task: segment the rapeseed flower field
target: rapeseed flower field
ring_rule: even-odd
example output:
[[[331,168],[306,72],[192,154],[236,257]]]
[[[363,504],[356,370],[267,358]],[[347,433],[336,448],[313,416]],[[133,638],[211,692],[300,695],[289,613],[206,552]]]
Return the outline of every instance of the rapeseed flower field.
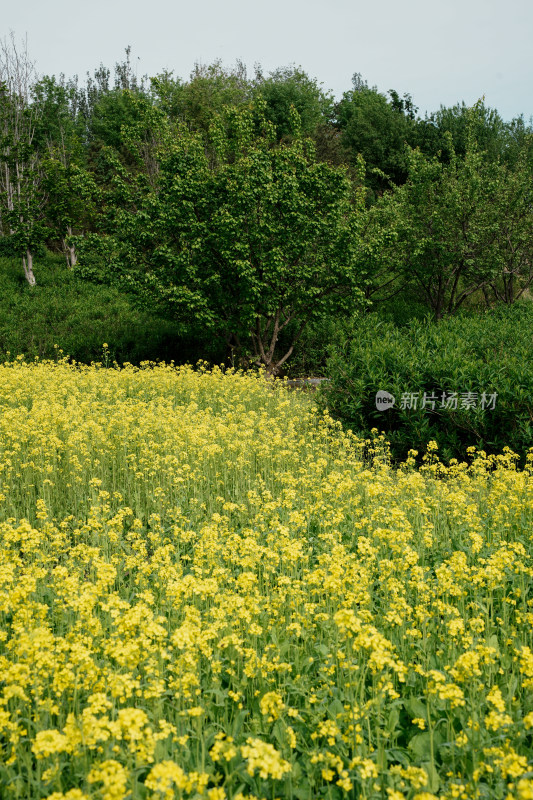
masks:
[[[309,398],[255,374],[150,364],[119,369],[60,363],[26,363],[20,359],[0,367],[0,797],[34,800],[298,799],[433,800],[437,798],[533,799],[533,449],[525,471],[517,471],[511,451],[495,458],[473,452],[471,464],[441,465],[432,444],[420,470],[411,459],[393,468],[382,436],[361,440],[318,411]]]

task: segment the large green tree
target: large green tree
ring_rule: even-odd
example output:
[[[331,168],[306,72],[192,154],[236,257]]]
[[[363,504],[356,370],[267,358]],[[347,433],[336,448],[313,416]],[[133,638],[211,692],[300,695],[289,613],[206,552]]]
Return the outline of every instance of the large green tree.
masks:
[[[354,307],[361,298],[364,278],[356,269],[356,219],[364,200],[361,191],[355,192],[345,171],[317,161],[313,143],[301,135],[299,114],[291,109],[292,135],[290,143],[276,146],[276,133],[266,116],[265,102],[258,101],[252,108],[227,108],[209,127],[209,146],[183,126],[174,129],[154,108],[141,136],[141,126],[124,132],[140,165],[145,156],[147,126],[152,129],[153,156],[158,166],[151,181],[140,170],[135,174],[122,171],[115,181],[117,195],[109,205],[109,235],[81,241],[80,271],[94,278],[94,265],[101,261],[100,279],[115,282],[171,316],[201,327],[224,340],[241,362],[263,365],[270,374],[276,374],[290,356],[308,322],[318,317]]]
[[[454,151],[457,156],[464,158],[467,149],[469,138],[473,135],[479,147],[491,161],[499,160],[511,166],[515,164],[528,140],[528,135],[531,131],[520,116],[509,122],[504,121],[497,110],[486,106],[482,98],[472,109],[464,103],[448,107],[441,106],[439,110],[417,121],[413,144],[417,146],[428,156],[436,156],[447,162],[449,158],[448,136],[452,139]]]
[[[499,178],[497,198],[492,210],[498,221],[498,234],[491,250],[491,257],[498,270],[483,289],[487,305],[491,304],[490,299],[510,304],[522,296],[533,283],[533,177],[530,159],[533,148],[533,135],[525,138],[522,146],[512,164],[499,165]]]
[[[45,76],[32,86],[33,108],[38,111],[34,142],[41,155],[43,183],[46,193],[46,222],[49,229],[47,245],[52,248],[59,242],[68,263],[71,268],[76,262],[76,252],[71,240],[72,235],[87,229],[95,217],[97,189],[88,167],[83,139],[84,123],[79,112],[77,82]]]
[[[533,203],[531,178],[526,150],[512,167],[495,160],[478,146],[476,139],[476,109],[472,109],[464,156],[460,157],[455,150],[451,134],[447,135],[448,159],[428,158],[418,149],[409,151],[407,182],[393,191],[385,193],[367,213],[366,239],[363,254],[368,268],[371,262],[374,274],[380,272],[404,286],[409,284],[424,296],[436,319],[452,314],[475,292],[492,290],[495,297],[511,302],[532,283],[531,267],[533,256]]]
[[[416,126],[414,116],[416,110],[409,95],[400,98],[395,90],[391,90],[389,99],[375,88],[370,88],[357,72],[353,78],[353,89],[344,93],[342,100],[336,105],[336,124],[341,134],[340,141],[351,163],[355,164],[359,155],[363,156],[367,169],[367,183],[374,194],[378,195],[393,185],[400,184],[406,180],[408,167],[406,144],[414,144],[415,130]]]
[[[291,108],[295,108],[299,115],[301,131],[305,136],[314,137],[320,127],[328,124],[333,116],[334,101],[332,95],[324,91],[316,80],[310,77],[301,67],[291,66],[272,71],[266,77],[258,67],[254,82],[255,97],[259,96],[265,101],[265,116],[273,124],[278,140],[290,138],[293,133],[291,123]]]
[[[196,62],[187,82],[164,71],[151,79],[151,88],[155,102],[171,121],[184,123],[191,130],[206,134],[215,115],[220,114],[225,106],[241,106],[250,100],[252,89],[252,82],[248,77],[244,64],[238,60],[234,67],[225,68],[219,58],[207,66]]]

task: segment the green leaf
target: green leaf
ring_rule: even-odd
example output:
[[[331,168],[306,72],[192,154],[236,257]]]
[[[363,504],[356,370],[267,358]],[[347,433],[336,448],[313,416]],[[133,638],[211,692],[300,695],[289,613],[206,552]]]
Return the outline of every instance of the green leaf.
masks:
[[[414,735],[408,743],[408,748],[420,761],[427,759],[431,754],[431,746],[430,733],[426,731]]]

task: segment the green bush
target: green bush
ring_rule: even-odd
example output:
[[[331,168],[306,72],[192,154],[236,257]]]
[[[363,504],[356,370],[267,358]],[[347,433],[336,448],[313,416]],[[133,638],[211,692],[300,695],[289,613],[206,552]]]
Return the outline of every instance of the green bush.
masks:
[[[334,349],[326,367],[330,382],[323,385],[317,395],[318,401],[356,432],[367,434],[375,426],[390,441],[393,458],[404,460],[412,448],[422,456],[430,440],[438,442],[441,460],[446,463],[451,458],[466,459],[468,446],[475,446],[489,453],[499,453],[507,445],[522,458],[533,442],[533,364],[531,357],[533,338],[533,304],[528,300],[509,307],[503,306],[475,315],[461,315],[439,322],[413,320],[402,329],[372,313],[354,322],[350,333]],[[377,410],[376,395],[379,389],[394,395],[395,405],[387,410]],[[468,392],[478,395],[471,408],[463,407]],[[457,408],[446,407],[451,392],[457,392]],[[417,396],[416,409],[404,400],[410,393]],[[490,396],[496,392],[493,409]],[[483,409],[482,392],[487,395]]]
[[[430,312],[428,305],[413,287],[408,287],[398,294],[388,300],[374,303],[371,313],[376,314],[380,319],[392,322],[397,327],[404,327],[410,323],[415,319],[422,321]]]
[[[345,341],[357,320],[365,312],[359,311],[351,315],[347,314],[333,317],[325,317],[311,322],[305,329],[293,353],[284,366],[283,373],[290,378],[326,375],[328,359],[340,342]],[[381,319],[391,322],[398,327],[406,326],[415,318],[421,320],[428,314],[428,307],[411,287],[385,301],[376,302],[372,309],[372,320]],[[288,336],[283,332],[280,338],[280,351],[284,350],[284,341],[289,342],[294,330],[289,328]]]
[[[144,360],[173,360],[177,363],[194,362],[201,358],[217,360],[220,356],[215,343],[210,344],[184,327],[134,307],[130,299],[113,288],[82,281],[69,271],[62,256],[47,254],[34,265],[38,284],[31,289],[25,281],[21,265],[16,259],[0,258],[0,361],[21,354],[29,359],[57,357],[58,350],[83,364],[102,360],[102,344],[107,343],[110,360],[136,364]]]
[[[326,317],[312,321],[305,329],[292,354],[283,367],[283,374],[290,378],[307,377],[319,377],[325,375],[328,356],[334,343],[343,338],[346,327],[349,323],[349,318],[341,316],[337,318]],[[290,344],[290,338],[293,334],[293,330],[289,330],[288,335],[284,332],[280,338],[280,351],[283,351],[285,343],[288,348]]]

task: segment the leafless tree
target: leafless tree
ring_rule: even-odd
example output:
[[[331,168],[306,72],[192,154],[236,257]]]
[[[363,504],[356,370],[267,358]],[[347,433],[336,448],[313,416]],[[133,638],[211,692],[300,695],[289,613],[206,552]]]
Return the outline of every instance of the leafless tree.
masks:
[[[35,225],[43,206],[44,200],[40,193],[41,179],[39,156],[34,147],[35,123],[35,112],[30,103],[31,86],[36,77],[34,65],[28,57],[27,40],[18,48],[12,31],[10,37],[0,41],[0,230],[3,235],[9,234],[13,237],[21,254],[25,276],[30,286],[34,286],[36,282],[33,270],[33,256]]]

